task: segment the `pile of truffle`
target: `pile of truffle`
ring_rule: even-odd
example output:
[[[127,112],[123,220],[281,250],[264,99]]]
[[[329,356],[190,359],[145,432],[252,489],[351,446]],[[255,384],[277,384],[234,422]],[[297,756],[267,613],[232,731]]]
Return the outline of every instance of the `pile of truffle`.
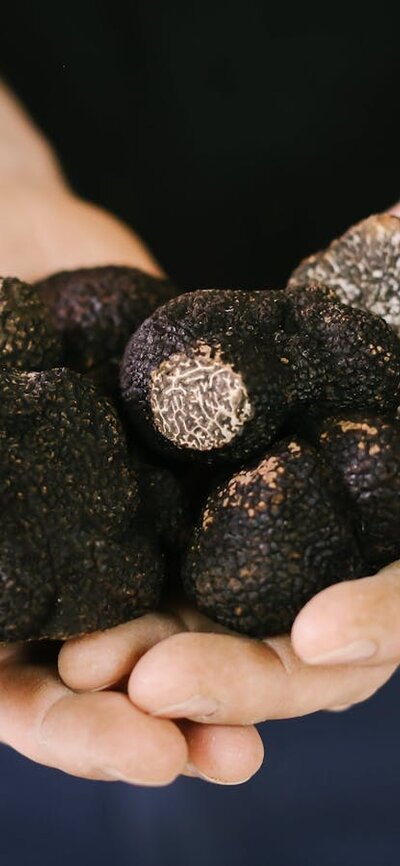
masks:
[[[169,282],[127,267],[108,266],[55,274],[31,287],[12,276],[0,280],[0,641],[65,637],[110,627],[157,608],[163,592],[183,590],[199,609],[220,624],[249,635],[264,636],[287,632],[300,608],[320,589],[335,582],[371,573],[400,556],[400,424],[395,415],[400,402],[400,238],[400,219],[380,214],[352,228],[326,250],[300,263],[286,289],[253,291],[212,289],[180,294]]]

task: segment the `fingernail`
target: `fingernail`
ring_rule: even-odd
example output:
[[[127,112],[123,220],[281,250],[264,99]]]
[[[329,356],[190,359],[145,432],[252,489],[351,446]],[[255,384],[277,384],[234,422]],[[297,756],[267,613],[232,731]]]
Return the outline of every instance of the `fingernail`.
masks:
[[[226,786],[239,785],[249,781],[251,775],[243,779],[234,781],[226,781],[216,778],[208,776],[203,773],[199,771],[197,767],[191,763],[187,763],[186,768],[187,772],[192,776],[200,779],[209,783]]]
[[[179,718],[190,718],[194,716],[197,718],[205,719],[215,714],[219,706],[216,700],[200,695],[195,695],[183,702],[165,706],[151,713],[156,716],[165,716]]]
[[[368,640],[360,640],[315,656],[303,657],[306,662],[310,664],[322,665],[327,664],[343,664],[366,660],[370,658],[377,652],[378,646],[374,641]]]

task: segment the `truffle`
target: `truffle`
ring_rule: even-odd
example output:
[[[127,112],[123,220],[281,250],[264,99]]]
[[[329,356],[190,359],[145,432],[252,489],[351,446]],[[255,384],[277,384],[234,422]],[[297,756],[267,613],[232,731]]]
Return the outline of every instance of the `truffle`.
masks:
[[[172,454],[181,452],[184,456],[221,454],[230,457],[250,455],[258,445],[260,434],[268,442],[276,434],[286,414],[286,407],[295,396],[291,371],[277,356],[274,346],[274,335],[282,319],[281,300],[271,293],[252,293],[224,290],[201,290],[178,297],[157,310],[133,335],[126,349],[121,367],[121,389],[127,408],[133,419],[152,445]]]
[[[287,632],[301,607],[316,593],[332,583],[372,573],[400,556],[400,423],[394,418],[356,413],[323,419],[303,418],[303,437],[291,436],[268,451],[260,462],[242,469],[211,494],[194,531],[184,567],[184,584],[186,591],[201,611],[226,626],[251,635],[267,636]]]
[[[334,477],[315,449],[294,436],[281,442],[267,453],[261,461],[236,473],[209,498],[195,531],[184,566],[183,577],[185,591],[203,613],[225,626],[253,636],[270,636],[288,631],[298,611],[317,592],[328,585],[363,573],[363,562],[354,536],[343,508],[342,492]]]
[[[74,372],[61,368],[43,372],[0,371],[0,504],[1,512],[0,549],[0,641],[43,637],[59,638],[108,627],[141,614],[157,605],[162,581],[162,565],[155,541],[146,538],[136,524],[136,514],[139,502],[136,476],[130,467],[127,449],[118,419],[109,401],[99,396],[94,386]]]
[[[371,216],[350,228],[340,237],[332,242],[327,249],[303,260],[290,277],[289,286],[302,286],[316,282],[321,282],[335,289],[341,301],[355,307],[369,310],[373,313],[382,317],[400,334],[400,219],[394,215],[384,213]]]
[[[88,372],[106,392],[112,392],[118,381],[118,365],[126,342],[130,335],[157,307],[175,295],[176,291],[168,281],[148,274],[136,268],[121,266],[100,266],[56,273],[36,283],[35,288],[50,310],[53,323],[63,340],[63,364],[79,372]]]
[[[374,571],[400,557],[400,422],[393,418],[353,413],[343,417],[331,418],[318,422],[314,421],[315,443],[327,463],[338,474],[347,494],[347,507],[349,519],[353,524],[360,548],[369,571]]]
[[[354,310],[340,303],[332,291],[317,286],[302,290],[275,291],[205,290],[189,293],[174,299],[158,309],[139,327],[127,345],[121,366],[121,393],[130,418],[137,430],[152,446],[166,455],[197,458],[210,463],[216,460],[247,460],[275,440],[289,416],[300,408],[317,404],[328,407],[330,412],[349,406],[385,411],[396,407],[400,401],[400,341],[382,320],[364,311]]]
[[[0,367],[30,370],[44,370],[55,366],[61,361],[61,341],[51,321],[49,310],[33,287],[15,277],[0,277]]]

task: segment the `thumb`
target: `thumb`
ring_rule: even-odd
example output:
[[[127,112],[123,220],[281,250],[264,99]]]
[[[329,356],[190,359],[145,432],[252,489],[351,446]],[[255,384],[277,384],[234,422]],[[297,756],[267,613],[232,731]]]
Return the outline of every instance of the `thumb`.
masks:
[[[400,561],[396,561],[372,576],[333,585],[312,598],[297,616],[292,631],[292,641],[295,652],[305,662],[311,664],[369,664],[400,663]]]

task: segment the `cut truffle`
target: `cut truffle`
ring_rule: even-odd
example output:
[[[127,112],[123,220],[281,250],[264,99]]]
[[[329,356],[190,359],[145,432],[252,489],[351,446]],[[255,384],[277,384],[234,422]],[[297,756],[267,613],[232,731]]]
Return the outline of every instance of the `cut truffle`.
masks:
[[[274,336],[283,317],[282,300],[271,293],[203,290],[178,297],[160,308],[141,326],[128,343],[121,368],[121,382],[122,394],[131,416],[153,446],[160,447],[167,453],[181,453],[185,456],[201,455],[206,458],[218,454],[232,458],[251,454],[258,446],[260,439],[270,441],[277,432],[295,395],[291,370],[278,358],[274,345]]]
[[[384,318],[387,323],[400,333],[400,219],[393,215],[385,213],[374,215],[350,228],[340,237],[334,240],[327,249],[303,260],[293,273],[288,286],[302,286],[319,281],[335,289],[342,302],[364,309]]]
[[[0,366],[10,369],[31,370],[42,370],[57,366],[61,358],[61,340],[52,322],[48,308],[43,302],[35,288],[15,277],[0,277]]]
[[[109,401],[99,396],[94,386],[75,373],[63,368],[40,373],[0,370],[0,492],[1,526],[0,535],[1,569],[0,640],[15,640],[40,637],[63,638],[79,631],[85,632],[108,627],[141,614],[157,605],[162,583],[162,565],[156,545],[144,538],[135,525],[138,502],[137,478],[129,465],[127,448],[118,419]]]
[[[79,372],[88,372],[106,392],[112,392],[118,381],[118,365],[126,342],[132,332],[159,306],[175,295],[176,291],[168,281],[148,274],[136,268],[120,266],[103,266],[60,272],[36,283],[36,289],[51,311],[52,321],[63,340],[63,364]]]
[[[315,593],[334,582],[362,575],[364,567],[354,534],[344,511],[341,487],[315,449],[295,437],[277,444],[258,464],[246,468],[233,476],[210,497],[195,531],[184,568],[184,588],[199,610],[225,626],[253,636],[269,636],[288,632],[297,613]]]
[[[127,345],[121,367],[121,389],[124,402],[132,422],[149,443],[166,455],[197,458],[210,463],[216,460],[247,460],[275,440],[288,417],[302,406],[325,405],[331,412],[348,406],[383,411],[392,410],[400,401],[400,342],[389,326],[372,314],[347,307],[328,289],[318,286],[302,290],[245,292],[238,290],[202,290],[176,298],[159,309],[140,326]]]

